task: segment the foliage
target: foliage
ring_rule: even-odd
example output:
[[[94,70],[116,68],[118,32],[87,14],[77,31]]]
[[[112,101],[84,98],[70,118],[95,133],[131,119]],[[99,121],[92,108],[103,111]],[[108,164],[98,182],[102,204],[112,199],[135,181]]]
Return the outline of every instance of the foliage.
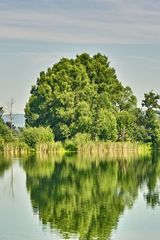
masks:
[[[111,140],[115,141],[117,138],[117,124],[115,115],[110,111],[109,111],[106,109],[105,109],[102,108],[97,111],[97,116],[95,122],[95,124],[93,128],[94,129],[94,133],[96,133],[95,137],[97,137],[102,140]]]
[[[66,149],[70,151],[77,151],[81,143],[91,141],[92,143],[97,140],[101,142],[112,141],[152,142],[153,144],[160,145],[160,95],[153,92],[145,93],[142,103],[142,109],[137,107],[137,101],[130,87],[124,87],[118,79],[114,68],[110,66],[110,63],[107,57],[98,53],[92,57],[85,53],[77,55],[75,59],[62,58],[59,62],[55,64],[45,72],[41,72],[36,84],[31,88],[31,95],[25,109],[26,127],[22,132],[21,140],[25,142],[30,148],[36,148],[36,144],[43,144],[39,148],[51,151],[48,149],[55,149],[55,145],[44,145],[44,143],[52,142],[53,138],[53,131],[56,141],[64,142]],[[17,130],[3,122],[2,117],[4,111],[0,106],[0,137],[4,139],[4,142],[10,142],[19,137]],[[9,127],[14,131],[12,135]]]
[[[160,145],[160,118],[159,116],[160,104],[159,105],[160,96],[159,94],[155,94],[152,90],[151,92],[144,94],[144,99],[142,103],[142,106],[146,108],[145,113],[143,117],[143,123],[145,127],[146,133],[146,137],[145,141],[148,142],[152,142],[152,143]]]
[[[0,117],[1,119],[4,113],[4,111],[3,107],[0,107]]]
[[[0,119],[0,137],[4,139],[5,142],[7,142],[11,141],[11,133],[9,127],[5,124],[1,118]]]
[[[2,136],[0,136],[0,151],[2,151],[4,147],[4,138],[3,140]]]
[[[123,110],[123,111],[117,113],[117,123],[118,135],[118,139],[121,141],[134,140],[134,136],[136,129],[137,126],[135,120],[136,122],[136,115],[132,112]]]
[[[64,146],[66,151],[71,152],[76,152],[77,151],[77,147],[74,141],[70,139],[69,139],[65,141]]]
[[[85,145],[90,142],[91,142],[91,135],[86,133],[77,133],[74,138],[66,140],[64,144],[64,146],[67,151],[74,152],[78,151],[79,146],[85,144]]]
[[[91,141],[91,135],[86,133],[77,133],[74,138],[73,140],[76,145],[87,143]]]
[[[144,96],[144,100],[142,102],[142,106],[147,108],[148,109],[160,109],[160,104],[158,102],[160,99],[160,95],[155,93],[152,91],[148,92],[150,93],[145,93]]]
[[[118,134],[116,115],[117,112],[126,111],[130,111],[130,115],[136,107],[136,98],[133,94],[131,88],[123,86],[116,76],[115,69],[111,67],[107,57],[98,53],[92,57],[85,53],[73,59],[62,58],[57,64],[55,64],[45,72],[41,72],[36,84],[37,85],[32,86],[31,95],[25,109],[26,124],[33,127],[44,126],[50,126],[55,134],[55,139],[64,141],[64,140],[73,138],[78,133],[85,133],[90,134],[93,140],[97,138],[104,140],[117,140],[119,132]],[[126,131],[130,131],[127,128]]]
[[[35,127],[31,128],[33,127],[27,127],[29,128],[25,128],[22,130],[22,134],[21,138],[23,142],[24,141],[29,147],[34,148],[35,148],[37,144],[44,143],[53,142],[54,138],[54,136],[52,131],[48,126],[47,128],[41,127],[37,128]]]

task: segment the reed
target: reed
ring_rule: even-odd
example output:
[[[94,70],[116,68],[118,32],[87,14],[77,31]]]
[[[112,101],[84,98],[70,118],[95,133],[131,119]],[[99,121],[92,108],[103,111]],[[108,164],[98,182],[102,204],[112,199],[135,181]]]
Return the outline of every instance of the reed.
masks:
[[[108,154],[115,155],[119,155],[121,156],[131,154],[142,154],[142,155],[151,151],[151,145],[149,144],[144,144],[136,142],[111,142],[107,141],[109,142],[94,142],[82,143],[77,146],[77,152],[81,154],[94,155],[103,155]]]
[[[121,158],[123,157],[134,156],[138,156],[142,155],[142,156],[147,154],[152,151],[150,150],[152,149],[150,144],[146,144],[135,142],[114,142],[106,141],[108,142],[96,141],[92,141],[75,143],[75,142],[71,140],[63,144],[61,143],[63,142],[55,142],[41,143],[37,144],[35,148],[31,149],[26,143],[19,141],[12,142],[8,143],[2,143],[1,146],[0,151],[6,154],[15,155],[22,155],[27,154],[32,151],[37,153],[42,156],[45,155],[50,155],[60,153],[65,154],[63,153],[67,152],[69,153],[74,152],[82,156],[95,156],[95,158],[104,157],[109,155],[115,158],[118,156]]]
[[[41,152],[39,153],[47,154],[52,153],[63,152],[65,151],[61,142],[49,142],[47,143],[40,143],[36,145],[36,152]]]
[[[29,148],[25,143],[21,142],[13,142],[9,143],[5,143],[3,146],[3,150],[2,148],[3,153],[13,155],[21,155],[26,154],[28,153],[30,149]]]

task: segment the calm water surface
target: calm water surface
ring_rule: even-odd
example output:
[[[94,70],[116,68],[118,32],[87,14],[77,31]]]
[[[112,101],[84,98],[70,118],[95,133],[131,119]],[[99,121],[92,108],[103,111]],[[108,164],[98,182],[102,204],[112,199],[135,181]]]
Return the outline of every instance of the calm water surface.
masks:
[[[20,158],[0,157],[0,240],[32,240],[75,239],[138,240],[160,240],[160,158],[156,156],[140,158],[119,160],[99,158],[90,158],[79,156],[47,157],[41,157],[29,156],[25,158]]]

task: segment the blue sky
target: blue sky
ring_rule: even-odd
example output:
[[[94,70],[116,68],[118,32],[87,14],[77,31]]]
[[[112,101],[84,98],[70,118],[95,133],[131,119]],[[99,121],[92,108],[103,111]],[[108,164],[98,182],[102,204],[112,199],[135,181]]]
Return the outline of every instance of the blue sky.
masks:
[[[108,55],[112,66],[115,67],[119,79],[123,84],[131,86],[140,103],[143,97],[143,93],[152,89],[157,92],[160,92],[160,85],[159,81],[160,71],[159,65],[160,61],[160,2],[156,0],[84,0],[25,0],[0,0],[0,70],[1,75],[0,80],[0,105],[7,106],[12,96],[15,100],[15,112],[23,112],[25,104],[29,97],[30,86],[35,83],[40,71],[46,69],[62,57],[75,57],[76,53],[86,52],[93,54],[99,52]]]

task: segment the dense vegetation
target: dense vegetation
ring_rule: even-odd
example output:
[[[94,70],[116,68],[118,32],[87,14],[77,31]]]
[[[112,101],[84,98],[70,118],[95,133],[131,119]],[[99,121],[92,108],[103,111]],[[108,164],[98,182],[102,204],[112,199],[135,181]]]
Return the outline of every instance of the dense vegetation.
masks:
[[[4,112],[2,107],[0,107],[0,150],[17,152],[22,149],[26,151],[30,148],[45,152],[57,151],[58,149],[62,149],[62,144],[53,141],[63,141],[63,145],[66,150],[73,151],[82,150],[91,152],[93,148],[104,151],[108,150],[108,146],[105,142],[139,142],[146,143],[150,142],[156,145],[160,145],[160,103],[159,105],[160,95],[152,91],[144,94],[144,98],[141,109],[137,107],[137,100],[130,87],[124,87],[117,77],[114,68],[111,67],[107,57],[100,54],[97,54],[92,57],[85,53],[76,57],[76,59],[68,59],[64,58],[47,70],[47,72],[41,72],[36,84],[31,88],[31,95],[25,109],[26,124],[26,128],[22,128],[16,129],[11,121],[5,124],[2,118]],[[134,148],[135,145],[127,145]],[[120,144],[115,146],[119,148]]]
[[[43,147],[43,150],[57,150],[58,146],[60,147],[60,145],[55,144],[54,141],[54,135],[52,131],[49,127],[41,127],[37,128],[35,127],[21,128],[17,128],[13,125],[11,129],[11,124],[5,123],[2,118],[3,113],[3,109],[1,106],[0,111],[1,109],[0,122],[0,151],[8,152],[13,153],[26,153],[31,150],[36,150],[36,148],[40,148],[39,149]],[[43,146],[40,145],[42,144]]]
[[[47,72],[41,72],[36,84],[31,88],[31,95],[25,109],[26,125],[31,127],[48,126],[53,130],[56,140],[62,141],[75,138],[78,133],[86,135],[92,140],[99,140],[104,141],[108,140],[115,141],[134,141],[151,142],[156,144],[160,142],[160,122],[157,111],[160,107],[158,103],[160,96],[152,92],[146,93],[143,102],[143,109],[137,108],[137,101],[130,87],[124,87],[117,78],[115,70],[111,67],[107,57],[100,54],[97,54],[92,57],[85,53],[76,57],[76,59],[70,59],[64,58],[47,70]]]

